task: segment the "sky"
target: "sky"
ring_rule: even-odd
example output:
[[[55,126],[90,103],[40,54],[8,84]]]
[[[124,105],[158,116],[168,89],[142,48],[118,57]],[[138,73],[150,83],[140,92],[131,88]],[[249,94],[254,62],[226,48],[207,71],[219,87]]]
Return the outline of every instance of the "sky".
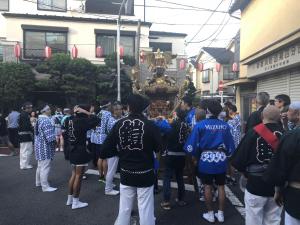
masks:
[[[240,25],[240,20],[230,17],[228,13],[222,13],[227,11],[234,0],[161,0],[146,0],[146,21],[153,23],[151,30],[184,33],[188,35],[186,38],[186,46],[185,53],[189,56],[197,55],[202,47],[227,47],[231,39],[235,36],[239,29]],[[145,0],[135,0],[135,15],[143,21],[144,17],[144,7],[139,5],[143,5]],[[217,11],[222,11],[213,13],[211,11],[201,10],[206,9],[215,10],[219,4]],[[192,7],[186,7],[175,5],[176,3],[190,6]],[[150,6],[167,7],[167,8],[150,7]],[[180,9],[167,9],[169,8],[178,8]],[[161,2],[166,1],[171,3]],[[165,24],[158,24],[160,23],[167,23]],[[208,24],[204,26],[203,24]]]

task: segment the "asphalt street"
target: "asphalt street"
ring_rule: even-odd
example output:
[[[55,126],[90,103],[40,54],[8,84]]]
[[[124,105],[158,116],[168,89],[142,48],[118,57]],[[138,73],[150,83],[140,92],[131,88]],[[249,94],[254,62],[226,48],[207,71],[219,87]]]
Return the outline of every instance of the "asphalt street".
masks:
[[[96,175],[89,175],[87,180],[83,181],[80,199],[89,203],[89,207],[77,210],[73,210],[65,204],[67,197],[67,182],[71,172],[71,168],[69,163],[63,159],[63,153],[57,153],[52,165],[52,170],[50,176],[50,184],[55,187],[58,187],[58,191],[51,193],[43,193],[40,188],[35,188],[35,173],[36,163],[33,159],[34,170],[19,170],[19,157],[0,157],[0,225],[113,225],[117,215],[119,198],[118,196],[104,196],[104,185],[99,183]],[[184,207],[175,206],[169,211],[165,211],[161,209],[160,204],[162,197],[161,193],[155,196],[155,207],[156,225],[204,225],[209,224],[202,219],[202,214],[205,210],[205,204],[196,199],[194,192],[187,191],[186,198],[188,205]],[[226,199],[225,221],[224,225],[239,225],[244,224],[244,219],[236,209],[231,195],[230,200]],[[237,187],[233,188],[230,187],[229,191],[241,201],[242,196]],[[133,214],[132,225],[137,224],[138,217],[136,208]],[[116,185],[120,181],[116,179]],[[176,190],[174,188],[174,200]]]

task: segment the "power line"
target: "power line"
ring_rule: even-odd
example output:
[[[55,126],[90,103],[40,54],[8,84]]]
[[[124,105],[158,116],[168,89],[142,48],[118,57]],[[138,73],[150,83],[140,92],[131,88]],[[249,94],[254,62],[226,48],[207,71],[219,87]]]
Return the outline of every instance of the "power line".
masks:
[[[163,25],[178,26],[203,26],[201,25],[210,26],[218,26],[221,24],[217,23],[203,24],[183,23],[170,23],[162,22],[148,21],[153,24]],[[229,25],[237,25],[240,23],[228,23],[230,24],[226,24]]]
[[[227,15],[228,11],[222,11],[214,10],[206,8],[203,8],[191,5],[188,5],[177,3],[172,2],[164,0],[155,0],[153,1],[161,2],[174,5],[179,6],[187,7],[195,9],[198,9],[204,11],[213,12],[222,13],[226,13]]]
[[[205,25],[205,24],[209,23],[208,22],[214,14],[215,12],[223,2],[225,0],[222,0],[215,9],[210,15],[205,22],[200,28],[195,35],[191,38],[189,42],[187,42],[187,45],[192,42],[195,38],[201,31]],[[159,0],[155,0],[157,1]]]
[[[207,9],[190,8],[183,8],[173,7],[163,6],[149,5],[145,5],[147,6],[135,4],[135,6],[140,7],[152,8],[167,9],[175,10],[190,11],[199,11],[197,12],[202,11],[200,12],[207,11],[212,11]],[[227,12],[221,12],[224,13],[229,13]]]
[[[213,43],[223,30],[227,24],[230,20],[230,17],[229,17],[225,24],[223,26],[218,33],[214,38],[215,39],[212,39],[208,46],[208,47]]]

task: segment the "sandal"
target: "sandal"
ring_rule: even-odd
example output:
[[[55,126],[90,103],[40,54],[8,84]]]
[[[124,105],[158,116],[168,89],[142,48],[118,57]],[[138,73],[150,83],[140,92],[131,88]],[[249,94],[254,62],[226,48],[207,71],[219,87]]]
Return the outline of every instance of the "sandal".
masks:
[[[171,206],[169,202],[163,202],[160,204],[163,209],[166,210],[171,210]]]

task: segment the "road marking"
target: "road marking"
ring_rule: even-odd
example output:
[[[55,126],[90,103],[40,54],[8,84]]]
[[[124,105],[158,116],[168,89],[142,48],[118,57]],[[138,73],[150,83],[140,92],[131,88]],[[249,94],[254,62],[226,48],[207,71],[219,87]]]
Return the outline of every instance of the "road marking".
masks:
[[[235,208],[241,215],[244,219],[245,217],[245,208],[244,206],[239,199],[238,199],[227,185],[225,185],[225,190],[226,196],[231,203]],[[97,170],[89,169],[84,173],[88,174],[95,175],[99,176],[99,171]],[[189,184],[185,184],[185,190],[189,191],[194,192],[194,186]],[[178,187],[176,182],[171,182],[171,187],[175,189],[179,188]],[[162,180],[158,180],[158,184],[159,186],[163,186],[163,182]],[[120,179],[120,175],[118,174],[117,173],[114,177],[117,179]]]

